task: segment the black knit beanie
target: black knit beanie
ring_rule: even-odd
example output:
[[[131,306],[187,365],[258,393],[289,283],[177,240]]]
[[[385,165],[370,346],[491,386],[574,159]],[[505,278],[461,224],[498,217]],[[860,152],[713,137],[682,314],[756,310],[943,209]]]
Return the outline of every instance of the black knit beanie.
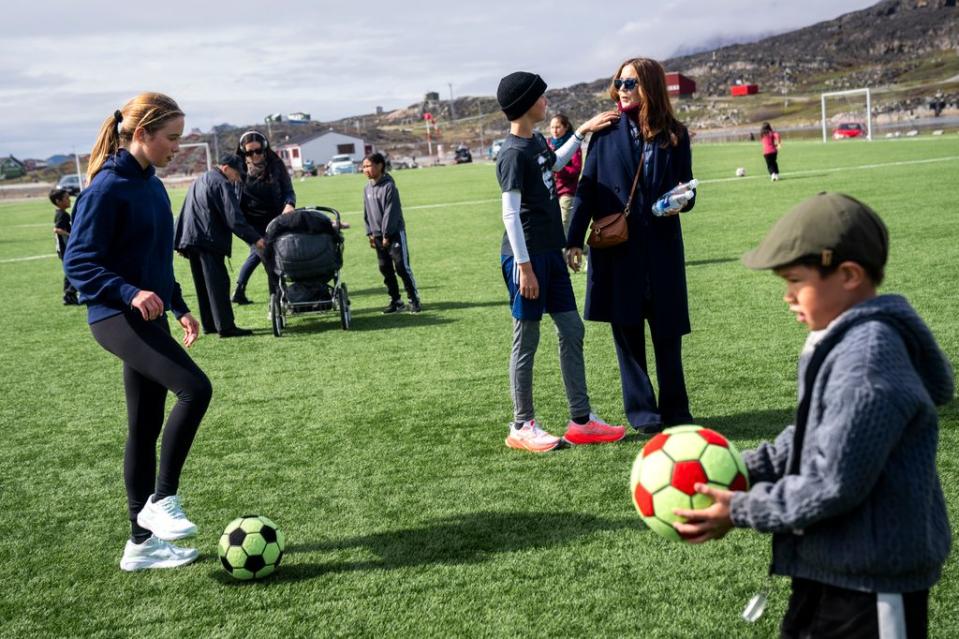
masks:
[[[533,106],[540,96],[544,94],[547,88],[546,84],[539,75],[527,72],[517,71],[502,78],[497,88],[497,99],[508,120],[512,121],[520,118]]]

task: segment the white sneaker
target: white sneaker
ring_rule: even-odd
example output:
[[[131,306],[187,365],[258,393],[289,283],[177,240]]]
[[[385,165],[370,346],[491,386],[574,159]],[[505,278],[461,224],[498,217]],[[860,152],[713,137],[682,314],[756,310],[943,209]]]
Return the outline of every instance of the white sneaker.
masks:
[[[771,181],[773,181],[774,182],[779,180],[779,177],[777,173],[773,173],[772,175],[771,173]]]
[[[534,419],[523,423],[522,427],[518,429],[510,425],[509,434],[505,441],[508,447],[539,453],[549,452],[559,446],[561,440],[539,428]]]
[[[127,541],[120,564],[121,571],[135,571],[147,569],[172,568],[188,564],[196,560],[199,554],[195,548],[181,548],[160,539],[153,535],[141,544],[135,544],[132,540]]]
[[[173,541],[194,535],[197,531],[196,525],[189,521],[182,509],[177,495],[172,495],[153,503],[151,495],[146,504],[137,516],[137,523],[144,528],[151,531],[158,538],[165,541]]]

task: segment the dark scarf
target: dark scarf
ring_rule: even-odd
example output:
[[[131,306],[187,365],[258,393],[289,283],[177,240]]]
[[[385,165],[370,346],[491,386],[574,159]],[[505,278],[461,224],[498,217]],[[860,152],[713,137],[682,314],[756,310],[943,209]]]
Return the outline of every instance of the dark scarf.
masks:
[[[559,138],[550,137],[549,140],[550,147],[554,150],[558,149],[569,140],[573,133],[572,130],[568,130],[566,134]]]

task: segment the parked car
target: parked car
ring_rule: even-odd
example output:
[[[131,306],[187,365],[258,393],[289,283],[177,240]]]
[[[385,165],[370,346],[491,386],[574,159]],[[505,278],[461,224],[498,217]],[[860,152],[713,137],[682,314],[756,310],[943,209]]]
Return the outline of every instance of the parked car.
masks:
[[[329,176],[343,174],[350,174],[357,173],[357,169],[350,154],[340,154],[333,156],[327,164],[326,173]]]
[[[491,160],[496,160],[499,151],[502,146],[505,142],[505,138],[501,138],[493,141],[489,147],[488,154]]]
[[[75,196],[79,194],[82,186],[79,175],[75,174],[69,174],[61,177],[57,183],[56,188],[65,189],[70,195]]]
[[[455,150],[454,157],[454,164],[471,163],[472,161],[472,156],[470,150],[464,146],[460,146]]]
[[[833,130],[833,138],[837,140],[861,137],[866,135],[866,131],[863,124],[856,122],[842,122]]]

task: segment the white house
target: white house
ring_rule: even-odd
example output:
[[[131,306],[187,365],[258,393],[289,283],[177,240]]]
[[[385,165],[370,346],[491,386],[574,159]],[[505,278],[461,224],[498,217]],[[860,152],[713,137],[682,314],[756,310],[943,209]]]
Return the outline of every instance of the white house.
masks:
[[[337,132],[331,129],[295,144],[287,144],[276,147],[276,151],[291,171],[302,171],[304,160],[311,160],[316,168],[327,164],[334,155],[344,154],[350,155],[353,160],[357,162],[361,161],[365,155],[373,150],[372,145],[366,145],[363,139]]]
[[[284,163],[291,172],[299,172],[303,170],[303,165],[301,151],[299,145],[291,144],[286,144],[275,148],[277,154],[282,159]]]

